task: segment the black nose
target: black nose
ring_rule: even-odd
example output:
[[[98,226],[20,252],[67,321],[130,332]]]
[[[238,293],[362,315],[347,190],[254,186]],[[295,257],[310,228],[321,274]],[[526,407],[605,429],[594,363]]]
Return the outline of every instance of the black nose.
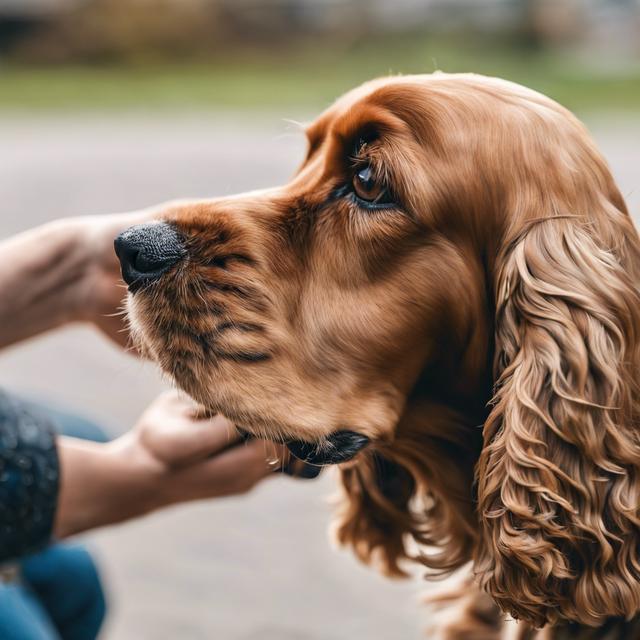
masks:
[[[186,252],[181,239],[175,228],[170,224],[162,222],[157,222],[134,226],[126,230],[117,237],[114,242],[114,247],[121,264],[122,277],[129,286],[129,291],[135,291],[141,286],[157,279],[184,256]]]

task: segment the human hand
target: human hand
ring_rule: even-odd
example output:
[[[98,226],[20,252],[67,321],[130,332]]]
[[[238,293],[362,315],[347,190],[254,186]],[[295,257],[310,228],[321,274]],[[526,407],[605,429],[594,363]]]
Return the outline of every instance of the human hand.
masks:
[[[84,246],[86,258],[86,267],[84,276],[78,286],[77,293],[78,314],[81,320],[91,322],[108,337],[122,347],[130,346],[123,306],[126,295],[126,286],[121,278],[120,265],[113,248],[114,239],[123,231],[131,226],[160,218],[164,205],[143,210],[126,213],[79,217],[69,222],[77,226],[79,235]]]
[[[61,476],[55,531],[58,537],[64,537],[87,530],[127,520],[173,504],[196,500],[241,494],[246,492],[288,462],[284,446],[258,440],[243,442],[234,427],[223,417],[199,418],[198,407],[190,400],[173,391],[162,395],[151,404],[130,432],[107,444],[60,437],[58,442]]]
[[[260,481],[287,463],[289,455],[284,446],[261,440],[243,441],[234,426],[222,416],[202,417],[202,409],[185,395],[172,391],[162,395],[149,406],[130,433],[122,437],[121,446],[132,455],[137,455],[155,469],[154,498],[158,506],[183,501],[232,495],[247,492]]]

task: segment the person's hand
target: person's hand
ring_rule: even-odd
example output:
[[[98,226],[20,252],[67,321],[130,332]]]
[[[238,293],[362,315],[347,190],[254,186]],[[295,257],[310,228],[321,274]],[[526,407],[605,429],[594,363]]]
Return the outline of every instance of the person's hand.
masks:
[[[232,424],[222,417],[201,418],[196,404],[175,392],[169,392],[161,396],[149,406],[132,430],[111,443],[102,444],[61,437],[58,446],[61,470],[61,479],[55,530],[57,536],[63,537],[86,530],[126,520],[176,503],[245,493],[288,462],[285,447],[260,440],[242,441]]]
[[[86,250],[87,262],[84,276],[78,286],[77,296],[78,312],[81,320],[90,322],[100,329],[108,337],[122,347],[129,346],[129,334],[126,325],[123,306],[126,295],[126,286],[121,277],[120,264],[115,254],[113,244],[116,237],[124,230],[134,225],[160,218],[164,205],[136,212],[82,217],[72,220],[76,224]]]
[[[243,441],[232,423],[219,415],[210,418],[202,417],[202,409],[185,395],[172,391],[162,395],[147,408],[132,431],[121,438],[119,450],[146,460],[156,477],[154,484],[154,500],[160,505],[188,500],[225,496],[247,492],[260,481],[282,467],[288,461],[288,453],[283,446],[261,440]]]

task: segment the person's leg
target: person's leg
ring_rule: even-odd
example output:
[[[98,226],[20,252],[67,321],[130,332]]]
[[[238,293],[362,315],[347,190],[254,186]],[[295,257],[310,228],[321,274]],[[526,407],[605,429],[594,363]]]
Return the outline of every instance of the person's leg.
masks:
[[[21,398],[21,400],[29,409],[41,414],[45,414],[52,423],[56,431],[62,435],[98,442],[107,442],[109,438],[102,428],[90,419],[66,411],[56,406],[43,405],[34,401]]]
[[[57,544],[48,549],[23,561],[21,566],[23,579],[30,587],[48,613],[62,640],[92,640],[97,637],[106,612],[105,598],[97,569],[91,556],[81,545]]]
[[[7,584],[1,583],[0,588],[0,639],[5,640],[60,640],[58,633],[48,615],[35,595],[27,586],[15,583]]]

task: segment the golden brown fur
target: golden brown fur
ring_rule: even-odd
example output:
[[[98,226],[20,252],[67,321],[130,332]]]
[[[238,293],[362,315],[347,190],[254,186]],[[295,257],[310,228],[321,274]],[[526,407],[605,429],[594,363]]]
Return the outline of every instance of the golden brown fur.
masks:
[[[504,612],[535,626],[556,625],[545,637],[633,637],[620,620],[640,612],[640,450],[638,406],[640,243],[623,201],[606,165],[581,124],[566,110],[539,94],[507,82],[475,76],[438,74],[378,80],[345,95],[308,128],[309,153],[289,185],[236,197],[179,205],[166,212],[185,239],[190,259],[129,301],[132,322],[142,347],[193,397],[253,432],[267,437],[321,442],[339,428],[367,434],[372,445],[341,468],[344,497],[336,530],[338,539],[390,574],[402,574],[404,560],[414,560],[440,575],[472,561],[474,580]],[[348,191],[355,170],[372,165],[377,181],[391,188],[395,205],[387,208],[363,209]],[[478,639],[495,629],[485,617],[477,627]],[[533,637],[531,628],[519,625],[521,637]]]

